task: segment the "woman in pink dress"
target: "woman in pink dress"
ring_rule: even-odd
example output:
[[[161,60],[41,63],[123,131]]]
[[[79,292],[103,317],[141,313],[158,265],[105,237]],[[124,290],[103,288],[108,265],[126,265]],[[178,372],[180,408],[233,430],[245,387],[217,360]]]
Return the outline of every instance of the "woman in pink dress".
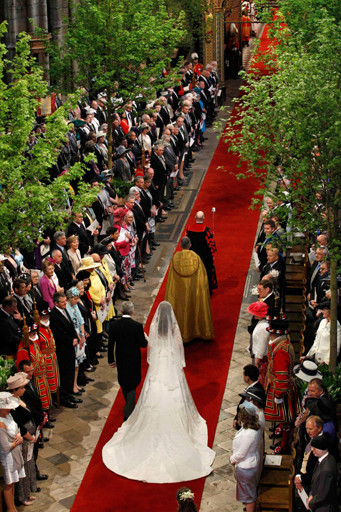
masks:
[[[49,305],[51,310],[54,306],[53,296],[58,290],[56,285],[52,279],[54,272],[54,264],[48,260],[43,260],[41,268],[44,274],[41,279],[39,283],[39,287],[42,293],[43,298]]]

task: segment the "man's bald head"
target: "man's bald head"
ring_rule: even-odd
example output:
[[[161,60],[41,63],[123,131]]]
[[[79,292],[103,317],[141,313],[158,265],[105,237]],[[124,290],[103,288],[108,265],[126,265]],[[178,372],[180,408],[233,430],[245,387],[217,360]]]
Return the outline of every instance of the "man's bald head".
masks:
[[[101,259],[99,255],[100,254],[94,253],[92,254],[91,255],[91,256],[94,262],[99,263],[101,263]]]
[[[199,223],[203,223],[205,217],[204,216],[204,212],[200,211],[199,210],[196,214],[196,222]]]

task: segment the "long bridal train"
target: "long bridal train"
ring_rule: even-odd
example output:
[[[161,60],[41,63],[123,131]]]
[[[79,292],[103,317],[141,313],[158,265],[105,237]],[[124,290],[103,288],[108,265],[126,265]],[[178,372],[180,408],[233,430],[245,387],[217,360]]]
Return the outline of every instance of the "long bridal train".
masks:
[[[162,302],[155,313],[150,330],[147,359],[149,367],[138,402],[132,414],[103,448],[103,463],[112,471],[126,478],[154,483],[170,483],[198,479],[211,473],[215,452],[207,446],[208,437],[206,421],[199,415],[188,386],[184,371],[185,362],[183,345],[180,331],[171,306],[168,302]]]

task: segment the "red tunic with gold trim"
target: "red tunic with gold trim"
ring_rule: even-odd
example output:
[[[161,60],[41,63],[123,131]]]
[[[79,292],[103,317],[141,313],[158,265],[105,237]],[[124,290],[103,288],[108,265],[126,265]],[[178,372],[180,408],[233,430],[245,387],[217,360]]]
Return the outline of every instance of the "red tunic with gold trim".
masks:
[[[24,347],[23,340],[20,343],[18,348],[16,364],[19,372],[19,365],[22,360],[30,360],[33,367],[33,377],[35,386],[40,398],[43,410],[48,410],[52,403],[50,391],[47,380],[45,356],[41,352],[38,342],[30,340],[30,345],[29,349]]]
[[[39,338],[38,343],[40,347],[42,353],[45,357],[46,364],[47,380],[49,388],[51,393],[55,393],[60,387],[60,382],[59,369],[56,354],[56,350],[55,341],[51,329],[47,327],[47,328],[42,325],[38,329]]]
[[[299,402],[293,371],[295,354],[292,345],[285,335],[277,337],[268,347],[268,365],[265,390],[267,395],[266,406],[264,410],[265,420],[273,422],[293,422],[299,411]],[[284,400],[279,404],[275,403],[275,398]]]

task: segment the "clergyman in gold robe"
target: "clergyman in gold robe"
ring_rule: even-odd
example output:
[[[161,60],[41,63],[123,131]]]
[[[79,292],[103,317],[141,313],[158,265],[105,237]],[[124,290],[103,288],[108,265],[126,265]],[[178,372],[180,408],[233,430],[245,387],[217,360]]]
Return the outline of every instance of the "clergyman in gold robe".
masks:
[[[188,237],[181,238],[181,251],[174,254],[169,271],[164,301],[168,301],[172,306],[182,334],[183,342],[186,343],[196,338],[208,340],[214,338],[214,333],[211,309],[209,285],[205,267],[201,259],[197,254],[190,250],[191,242]]]

